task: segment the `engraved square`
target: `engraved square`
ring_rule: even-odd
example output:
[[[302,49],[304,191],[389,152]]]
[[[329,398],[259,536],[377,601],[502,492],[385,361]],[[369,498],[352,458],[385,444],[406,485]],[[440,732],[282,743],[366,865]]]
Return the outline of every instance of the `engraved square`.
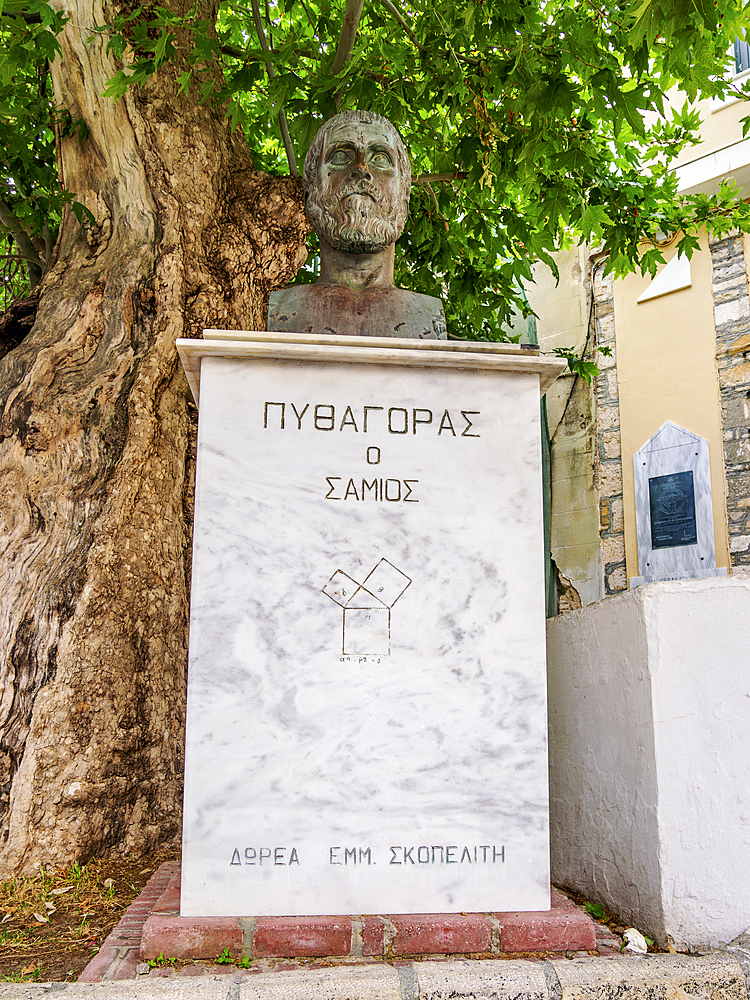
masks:
[[[362,609],[346,608],[343,613],[343,651],[345,655],[388,655],[390,651],[390,610],[383,608]]]
[[[370,573],[363,583],[364,587],[388,608],[392,607],[411,583],[411,579],[399,570],[387,560],[383,558]]]
[[[345,607],[349,601],[360,587],[360,585],[345,573],[339,569],[334,573],[330,579],[322,589],[325,594],[339,605]]]

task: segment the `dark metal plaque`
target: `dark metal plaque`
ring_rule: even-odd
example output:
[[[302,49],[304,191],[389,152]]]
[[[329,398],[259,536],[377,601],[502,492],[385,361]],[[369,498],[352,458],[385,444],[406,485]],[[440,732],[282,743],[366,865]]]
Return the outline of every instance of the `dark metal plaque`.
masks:
[[[672,474],[649,478],[649,492],[651,523],[651,540],[653,549],[697,544],[697,537],[693,475],[692,470]]]

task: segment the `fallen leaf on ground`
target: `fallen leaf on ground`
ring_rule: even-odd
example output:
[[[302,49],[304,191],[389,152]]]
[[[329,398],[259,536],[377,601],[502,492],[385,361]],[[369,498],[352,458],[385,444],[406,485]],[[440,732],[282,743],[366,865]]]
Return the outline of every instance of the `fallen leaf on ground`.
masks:
[[[49,923],[48,917],[38,912],[34,912],[33,917],[40,923]]]
[[[70,885],[72,886],[68,886],[54,889],[50,891],[50,895],[58,896],[66,893],[74,889],[74,886]]]
[[[26,975],[36,970],[36,963],[32,963],[22,969],[22,974]]]

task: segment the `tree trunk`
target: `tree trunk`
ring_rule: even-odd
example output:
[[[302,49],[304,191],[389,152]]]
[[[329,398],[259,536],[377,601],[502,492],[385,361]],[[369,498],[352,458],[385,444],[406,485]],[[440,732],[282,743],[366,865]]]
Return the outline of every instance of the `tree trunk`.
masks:
[[[201,105],[193,94],[177,96],[173,69],[117,102],[99,97],[116,67],[106,52],[106,36],[91,36],[90,28],[105,21],[98,0],[63,0],[71,16],[61,38],[63,53],[51,66],[56,100],[89,127],[87,139],[65,138],[59,151],[63,184],[91,209],[97,222],[82,231],[72,214],[64,221],[54,263],[43,281],[36,323],[23,341],[0,360],[0,571],[3,581],[0,616],[0,876],[115,850],[145,852],[176,837],[180,828],[195,414],[174,345],[177,336],[199,336],[203,327],[262,329],[268,293],[292,279],[305,256],[306,224],[298,182],[255,172],[243,139],[231,134],[221,109]]]

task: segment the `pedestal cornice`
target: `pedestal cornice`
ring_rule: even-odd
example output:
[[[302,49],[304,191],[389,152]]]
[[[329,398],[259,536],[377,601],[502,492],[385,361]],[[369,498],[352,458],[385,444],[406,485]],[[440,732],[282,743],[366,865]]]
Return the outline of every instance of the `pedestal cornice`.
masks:
[[[449,368],[539,375],[540,393],[544,394],[566,367],[563,360],[539,355],[510,344],[472,341],[429,341],[377,337],[367,338],[339,335],[323,336],[311,334],[258,331],[233,331],[205,330],[203,339],[178,339],[176,343],[196,404],[199,400],[201,359],[205,357],[242,358],[303,362],[348,363],[431,368]]]

